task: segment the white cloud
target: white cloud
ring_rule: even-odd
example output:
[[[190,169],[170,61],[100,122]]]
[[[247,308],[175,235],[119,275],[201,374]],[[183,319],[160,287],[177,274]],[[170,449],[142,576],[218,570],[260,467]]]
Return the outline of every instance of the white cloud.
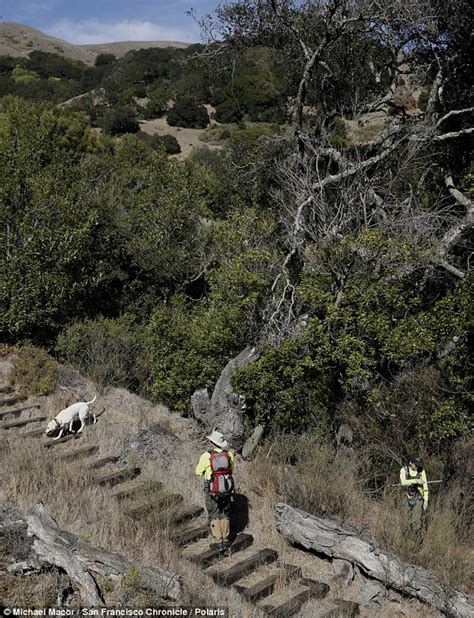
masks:
[[[47,28],[42,29],[47,33],[75,44],[92,44],[123,41],[198,41],[198,34],[192,24],[189,28],[174,28],[160,26],[149,21],[131,20],[124,20],[114,23],[93,19],[78,21],[67,19],[60,19]]]

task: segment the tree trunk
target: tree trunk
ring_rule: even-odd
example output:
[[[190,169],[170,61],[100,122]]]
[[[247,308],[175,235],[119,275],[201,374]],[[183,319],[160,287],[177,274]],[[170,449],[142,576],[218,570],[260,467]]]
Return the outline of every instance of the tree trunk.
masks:
[[[423,568],[414,566],[404,562],[368,538],[362,538],[347,526],[326,518],[320,518],[282,503],[276,505],[275,516],[278,530],[290,541],[331,558],[346,560],[358,566],[364,574],[406,595],[417,598],[449,616],[464,617],[474,615],[474,599],[456,590],[438,579]]]
[[[207,430],[211,431],[215,428],[222,432],[225,437],[235,449],[240,450],[243,444],[244,429],[243,418],[245,407],[245,399],[233,390],[231,383],[231,377],[234,371],[248,365],[259,358],[259,354],[256,348],[247,347],[237,356],[231,360],[222,371],[210,399],[206,389],[197,390],[191,398],[191,403],[195,417],[204,424]]]

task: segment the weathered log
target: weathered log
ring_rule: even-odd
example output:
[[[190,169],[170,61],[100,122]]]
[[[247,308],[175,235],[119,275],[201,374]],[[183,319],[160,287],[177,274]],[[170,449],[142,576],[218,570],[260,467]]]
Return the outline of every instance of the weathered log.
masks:
[[[64,569],[70,578],[78,587],[84,606],[103,606],[104,602],[93,573],[100,574],[110,577],[118,577],[123,575],[132,567],[136,568],[141,579],[147,587],[159,593],[161,597],[176,600],[180,594],[180,585],[178,576],[157,566],[144,566],[138,564],[118,553],[109,551],[82,541],[75,535],[60,529],[57,524],[46,512],[41,503],[26,513],[29,534],[34,537],[33,546],[36,552],[41,558],[49,563]]]
[[[242,448],[244,431],[243,420],[243,413],[245,409],[245,398],[234,391],[231,384],[231,377],[234,371],[251,363],[260,358],[257,349],[248,347],[230,361],[223,370],[216,384],[210,400],[207,389],[197,390],[191,398],[191,403],[195,417],[204,424],[207,430],[211,431],[215,428],[219,429],[234,448],[238,449]]]
[[[404,594],[421,600],[449,616],[465,616],[474,615],[474,599],[458,591],[441,581],[425,569],[404,562],[372,540],[361,536],[347,526],[330,519],[317,517],[282,503],[276,505],[275,516],[278,530],[289,540],[307,549],[321,553],[330,558],[346,560],[358,566],[364,574]]]
[[[242,457],[245,459],[249,459],[258,445],[262,438],[265,430],[265,425],[259,423],[254,429],[251,436],[246,441],[243,446],[242,451]]]

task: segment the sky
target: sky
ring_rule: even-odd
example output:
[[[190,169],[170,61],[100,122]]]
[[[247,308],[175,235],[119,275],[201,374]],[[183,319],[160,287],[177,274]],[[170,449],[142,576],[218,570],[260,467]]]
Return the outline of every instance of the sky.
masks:
[[[0,21],[22,23],[38,29],[48,34],[76,44],[89,44],[129,40],[170,40],[188,42],[200,42],[200,33],[199,28],[193,19],[185,14],[187,10],[194,9],[199,16],[209,13],[218,5],[218,0],[27,0],[0,0]]]

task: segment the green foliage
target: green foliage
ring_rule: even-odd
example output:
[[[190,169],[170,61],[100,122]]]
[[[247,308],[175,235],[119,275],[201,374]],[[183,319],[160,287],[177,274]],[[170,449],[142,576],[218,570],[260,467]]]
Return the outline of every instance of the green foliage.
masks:
[[[155,88],[148,89],[147,95],[149,100],[143,111],[143,117],[149,119],[157,118],[163,116],[168,109],[168,102],[171,96],[168,91]]]
[[[81,114],[60,113],[46,107],[38,107],[13,99],[4,99],[0,108],[0,204],[2,257],[0,267],[3,284],[2,288],[0,330],[12,337],[34,337],[41,333],[46,336],[64,317],[81,311],[80,297],[92,285],[100,267],[94,263],[93,235],[97,214],[87,203],[77,165],[79,157],[88,149],[89,140],[87,122]]]
[[[272,65],[272,51],[264,46],[246,50],[229,81],[223,88],[217,90],[213,96],[213,102],[216,107],[216,119],[220,122],[237,122],[245,116],[251,121],[283,122],[285,118],[283,107],[284,80],[277,74]]]
[[[21,347],[15,354],[10,375],[11,383],[27,396],[32,395],[48,395],[56,389],[57,381],[58,363],[41,348],[28,347]]]
[[[167,116],[168,123],[172,126],[187,128],[191,128],[204,129],[209,123],[209,118],[206,110],[204,106],[198,104],[193,98],[184,96],[177,99],[173,108],[168,111]]]
[[[105,319],[101,317],[72,325],[62,332],[58,338],[56,348],[61,358],[75,367],[101,385],[116,385],[136,390],[143,389],[147,383],[146,356],[144,341],[139,328],[135,324],[132,316],[124,315],[116,319]]]
[[[113,64],[117,61],[117,59],[115,55],[111,53],[99,53],[96,57],[94,63],[95,67],[100,67],[109,66]]]
[[[213,386],[220,372],[229,359],[242,350],[258,331],[265,293],[269,286],[277,258],[272,243],[274,228],[271,221],[259,216],[252,209],[241,213],[234,213],[229,220],[214,224],[212,230],[212,244],[217,266],[209,273],[210,292],[208,300],[203,300],[198,303],[190,303],[181,295],[174,297],[171,305],[160,308],[154,312],[148,328],[147,339],[151,355],[151,369],[154,376],[153,391],[158,398],[183,411],[189,409],[189,399],[195,389]]]
[[[99,124],[105,132],[111,135],[122,135],[126,133],[134,133],[138,131],[139,127],[136,112],[132,107],[117,105],[105,111],[104,116],[99,120]]]
[[[148,142],[152,148],[157,149],[157,150],[164,147],[166,153],[172,155],[181,153],[181,148],[178,141],[174,136],[165,134],[161,136],[159,135],[153,135]]]
[[[83,63],[67,59],[62,55],[35,50],[29,54],[29,59],[26,66],[30,70],[45,78],[55,77],[54,78],[79,80],[85,67]]]

